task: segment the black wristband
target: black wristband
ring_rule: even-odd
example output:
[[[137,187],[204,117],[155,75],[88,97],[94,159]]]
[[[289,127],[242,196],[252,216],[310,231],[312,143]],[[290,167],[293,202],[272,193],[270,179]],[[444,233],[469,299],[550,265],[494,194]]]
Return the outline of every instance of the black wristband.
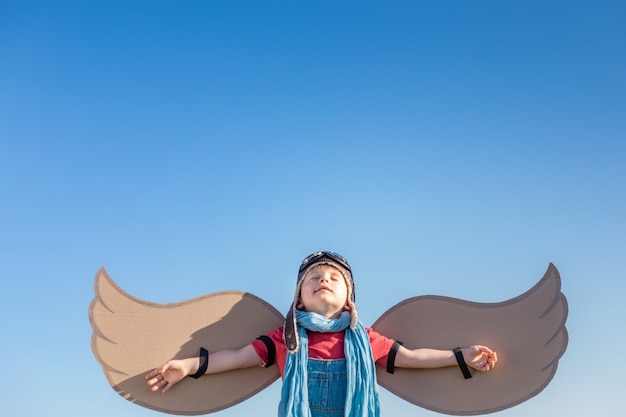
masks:
[[[208,365],[209,356],[208,352],[205,348],[201,347],[200,349],[199,360],[199,366],[198,370],[195,374],[191,375],[188,375],[192,378],[197,379],[201,376],[204,375],[207,369]]]
[[[464,360],[462,352],[459,346],[453,349],[453,350],[456,360],[462,372],[465,379],[468,379],[472,377],[472,376],[467,365]]]
[[[264,335],[257,337],[257,340],[261,340],[265,345],[268,351],[268,360],[266,364],[263,366],[266,368],[273,365],[275,362],[276,352],[276,348],[274,343],[271,338],[265,335]]]
[[[388,354],[386,371],[391,374],[393,374],[395,370],[395,359],[399,348],[402,343],[403,342],[395,341],[394,342]]]

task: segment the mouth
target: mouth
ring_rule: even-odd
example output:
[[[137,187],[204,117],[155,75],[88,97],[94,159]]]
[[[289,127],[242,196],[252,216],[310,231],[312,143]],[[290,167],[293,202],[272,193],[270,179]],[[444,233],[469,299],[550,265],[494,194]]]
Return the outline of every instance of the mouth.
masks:
[[[319,288],[315,290],[315,293],[322,292],[320,291],[325,291],[332,292],[332,291],[329,287],[323,286],[319,287]]]

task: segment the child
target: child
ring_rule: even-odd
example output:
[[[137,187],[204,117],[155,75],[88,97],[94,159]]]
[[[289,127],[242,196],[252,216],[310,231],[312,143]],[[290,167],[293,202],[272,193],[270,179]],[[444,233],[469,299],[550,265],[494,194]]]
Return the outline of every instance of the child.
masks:
[[[284,326],[238,350],[228,350],[212,353],[209,361],[208,352],[202,348],[200,357],[169,361],[145,376],[152,391],[160,390],[165,393],[186,376],[199,377],[203,375],[259,365],[267,367],[277,363],[283,380],[279,413],[279,417],[301,417],[378,416],[380,411],[376,381],[375,362],[393,372],[394,367],[415,368],[433,368],[459,365],[468,378],[467,366],[480,371],[490,371],[497,361],[496,353],[484,346],[477,345],[455,350],[408,349],[359,323],[355,300],[354,283],[350,266],[346,259],[334,252],[316,252],[304,259],[299,270],[294,300],[286,318]]]

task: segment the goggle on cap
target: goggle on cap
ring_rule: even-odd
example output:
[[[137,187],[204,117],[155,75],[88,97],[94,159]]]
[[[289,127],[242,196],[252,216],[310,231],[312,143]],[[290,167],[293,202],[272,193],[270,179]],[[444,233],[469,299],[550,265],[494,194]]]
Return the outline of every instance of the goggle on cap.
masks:
[[[307,256],[302,262],[299,268],[295,293],[293,302],[286,316],[284,327],[284,339],[287,347],[290,352],[296,352],[299,346],[299,340],[296,329],[296,307],[298,303],[303,279],[307,273],[313,266],[320,265],[329,265],[339,270],[345,279],[348,290],[348,298],[347,303],[351,310],[351,327],[354,328],[358,320],[358,316],[355,304],[355,296],[354,283],[351,268],[346,259],[337,253],[332,251],[320,251]]]

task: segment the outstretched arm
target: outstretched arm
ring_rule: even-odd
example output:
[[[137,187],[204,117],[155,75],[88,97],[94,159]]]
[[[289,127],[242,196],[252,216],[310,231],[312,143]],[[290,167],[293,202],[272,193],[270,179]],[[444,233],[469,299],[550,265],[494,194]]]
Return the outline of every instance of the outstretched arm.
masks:
[[[442,350],[422,348],[412,350],[400,346],[395,359],[395,366],[406,368],[437,368],[457,365],[455,356],[452,350]],[[497,354],[486,346],[476,345],[461,349],[466,364],[472,368],[481,371],[489,371],[494,367],[497,361]]]
[[[199,370],[199,357],[194,357],[177,360],[171,360],[147,374],[145,378],[152,391],[156,391],[161,389],[164,394],[177,383],[189,375],[193,375]],[[261,360],[251,344],[236,350],[224,350],[210,354],[207,369],[205,374],[217,373],[235,369],[246,368],[262,364]]]

